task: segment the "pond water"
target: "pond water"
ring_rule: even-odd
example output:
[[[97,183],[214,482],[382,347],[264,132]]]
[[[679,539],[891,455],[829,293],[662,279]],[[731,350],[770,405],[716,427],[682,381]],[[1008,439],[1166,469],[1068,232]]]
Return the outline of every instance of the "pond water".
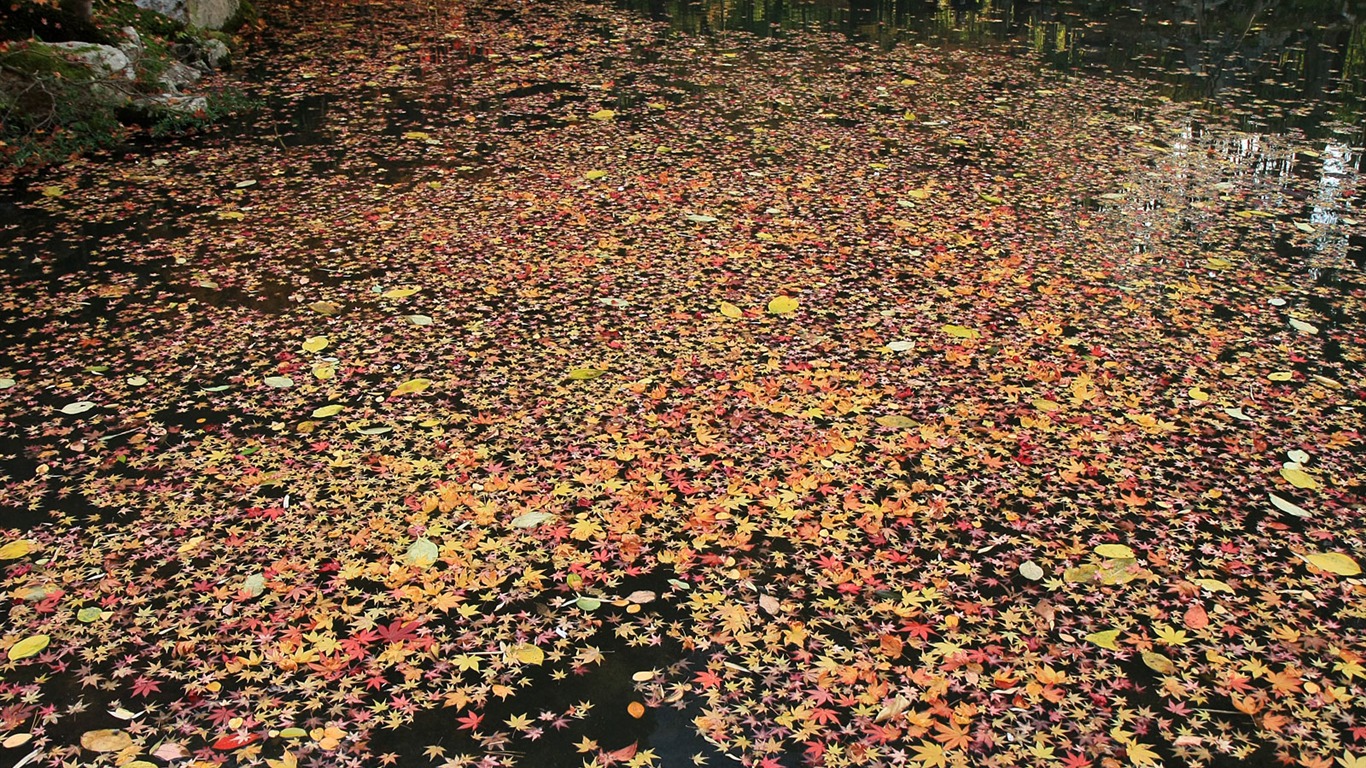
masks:
[[[932,0],[808,0],[623,0],[620,4],[669,23],[677,30],[693,34],[738,29],[765,37],[815,25],[884,47],[903,43],[1003,47],[1036,55],[1049,65],[1063,71],[1136,76],[1152,82],[1156,91],[1177,99],[1207,101],[1236,116],[1246,129],[1278,131],[1296,127],[1312,136],[1332,136],[1360,144],[1366,83],[1366,12],[1345,0],[1281,2],[1132,0],[1123,3],[1098,0],[957,0],[936,2]]]
[[[1366,403],[1366,244],[1361,183],[1363,23],[1340,3],[872,2],[274,2],[236,72],[269,106],[217,131],[49,169],[0,194],[0,510],[4,510],[1,759],[100,760],[83,742],[218,764],[496,768],[1036,765],[1268,765],[1286,753],[1309,765],[1353,764],[1366,747],[1356,702],[1366,696],[1366,587],[1352,554],[1366,551],[1360,418]]]

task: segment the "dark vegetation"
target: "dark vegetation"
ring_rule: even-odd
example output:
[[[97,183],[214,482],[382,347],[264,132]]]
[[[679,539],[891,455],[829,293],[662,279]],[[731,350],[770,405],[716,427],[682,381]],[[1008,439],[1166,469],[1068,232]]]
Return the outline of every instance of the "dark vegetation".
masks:
[[[14,168],[59,162],[71,156],[119,146],[136,133],[161,136],[205,128],[225,116],[250,107],[252,102],[236,89],[209,87],[201,107],[173,109],[145,99],[167,90],[161,76],[180,60],[191,58],[211,39],[233,48],[235,38],[231,34],[192,27],[121,0],[50,3],[16,0],[0,20],[0,166]],[[122,47],[129,56],[133,77],[101,72],[73,61],[47,44],[73,41]],[[259,22],[254,7],[247,1],[228,30],[253,29]],[[128,27],[136,32],[137,44],[129,46]]]

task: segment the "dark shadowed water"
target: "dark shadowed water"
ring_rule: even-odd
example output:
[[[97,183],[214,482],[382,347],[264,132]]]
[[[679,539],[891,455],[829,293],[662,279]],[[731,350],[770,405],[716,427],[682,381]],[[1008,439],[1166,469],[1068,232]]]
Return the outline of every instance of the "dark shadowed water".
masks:
[[[693,33],[742,30],[762,36],[779,35],[797,28],[821,26],[886,48],[900,43],[963,46],[1001,46],[1031,53],[1058,70],[1134,76],[1160,84],[1160,92],[1179,100],[1206,100],[1237,117],[1246,129],[1279,131],[1294,127],[1311,136],[1340,135],[1359,139],[1366,86],[1366,6],[1346,0],[1296,0],[1288,3],[1263,0],[1119,0],[856,0],[620,0],[622,5],[670,23],[677,30]]]

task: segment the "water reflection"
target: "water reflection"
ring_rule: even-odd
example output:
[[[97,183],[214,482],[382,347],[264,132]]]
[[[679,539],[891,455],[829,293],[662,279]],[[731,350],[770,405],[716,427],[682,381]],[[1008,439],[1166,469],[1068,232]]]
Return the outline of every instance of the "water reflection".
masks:
[[[1286,290],[1338,285],[1343,271],[1352,270],[1361,250],[1349,234],[1361,218],[1359,194],[1363,150],[1339,140],[1324,140],[1311,145],[1283,134],[1248,133],[1208,127],[1190,118],[1137,143],[1150,153],[1151,161],[1133,170],[1119,190],[1102,195],[1097,203],[1129,237],[1113,244],[1120,288],[1131,291],[1165,287],[1201,273],[1229,270],[1271,270],[1283,276]],[[1338,313],[1328,305],[1316,309],[1331,318]],[[1238,222],[1235,228],[1228,227],[1229,217]]]
[[[1366,20],[1343,0],[1295,0],[1287,3],[1264,0],[1042,0],[722,0],[619,0],[620,4],[668,22],[677,30],[695,33],[740,30],[774,36],[793,29],[818,25],[887,47],[903,41],[929,41],[951,45],[1004,45],[1028,49],[1060,69],[1092,69],[1139,76],[1161,83],[1167,96],[1182,99],[1210,99],[1249,129],[1301,129],[1312,135],[1339,134],[1360,142],[1360,124],[1366,92]]]

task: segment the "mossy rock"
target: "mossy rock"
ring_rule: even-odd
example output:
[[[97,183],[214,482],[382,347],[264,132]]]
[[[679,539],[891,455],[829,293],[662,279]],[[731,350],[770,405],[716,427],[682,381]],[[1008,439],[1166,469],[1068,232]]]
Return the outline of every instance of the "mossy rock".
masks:
[[[243,28],[256,25],[260,19],[259,11],[251,0],[240,0],[237,11],[223,26],[223,31],[234,32]],[[231,40],[222,40],[231,47]]]
[[[88,68],[65,58],[47,46],[30,44],[18,46],[0,53],[0,67],[14,74],[22,76],[54,76],[70,82],[77,83],[93,79],[94,73]]]

